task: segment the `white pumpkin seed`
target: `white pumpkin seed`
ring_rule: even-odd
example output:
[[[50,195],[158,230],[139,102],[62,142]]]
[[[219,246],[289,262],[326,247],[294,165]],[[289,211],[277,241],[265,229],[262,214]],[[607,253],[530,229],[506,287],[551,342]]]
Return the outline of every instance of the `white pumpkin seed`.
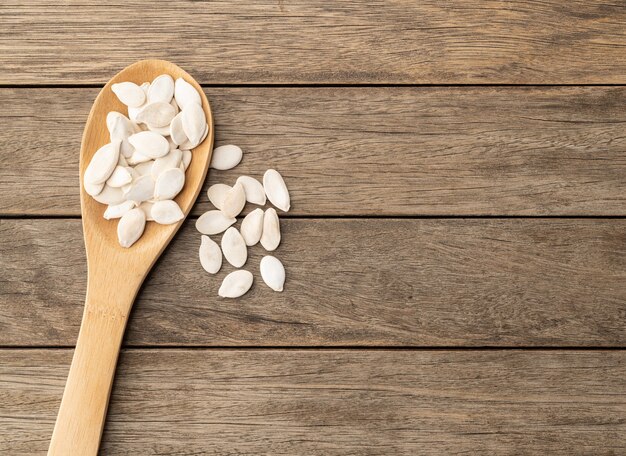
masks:
[[[165,137],[170,135],[170,128],[168,124],[167,126],[163,127],[156,127],[148,126],[148,130],[159,134]]]
[[[141,236],[144,230],[146,221],[144,212],[140,208],[135,208],[125,213],[121,218],[118,224],[117,230],[118,238],[120,245],[125,248],[128,248],[134,244]]]
[[[170,151],[169,144],[165,138],[157,133],[149,131],[145,131],[131,135],[128,139],[133,146],[141,155],[152,158],[158,158],[167,154]]]
[[[235,223],[237,219],[226,217],[220,210],[213,210],[206,212],[198,218],[195,225],[197,230],[201,233],[207,235],[219,234]]]
[[[127,139],[131,135],[135,133],[135,124],[122,115],[118,115],[112,122],[112,127],[110,131],[110,138],[111,142],[117,141],[121,141]]]
[[[153,203],[147,201],[140,203],[139,208],[144,212],[146,219],[146,221],[154,221],[154,218],[153,218],[151,213],[152,209],[154,203]]]
[[[94,184],[99,184],[105,182],[110,176],[117,165],[119,158],[119,150],[120,142],[116,141],[105,145],[96,151],[85,171],[83,178],[85,183]]]
[[[129,200],[139,203],[153,198],[154,195],[155,183],[150,174],[141,176],[133,182],[131,187],[128,192],[124,193],[124,197]]]
[[[123,114],[121,113],[116,111],[112,111],[107,114],[106,118],[106,122],[107,128],[110,134],[113,130],[114,124],[118,117],[127,117]]]
[[[247,246],[254,246],[259,242],[263,231],[264,211],[258,208],[249,213],[243,220],[240,228],[241,234]]]
[[[224,198],[229,191],[233,188],[227,185],[219,183],[220,184],[215,184],[209,187],[208,192],[207,190],[207,195],[210,201],[216,208],[222,210]]]
[[[260,241],[262,246],[268,251],[274,251],[280,243],[281,237],[279,219],[277,213],[274,208],[270,208],[265,211],[263,223],[263,230]]]
[[[184,219],[184,214],[176,202],[171,200],[164,200],[162,201],[158,201],[154,203],[151,209],[151,215],[154,219],[154,221],[160,224],[172,224]]]
[[[160,173],[156,181],[154,189],[154,198],[157,200],[168,200],[174,198],[183,188],[185,181],[185,173],[179,168],[171,168]]]
[[[205,131],[206,125],[207,125],[204,111],[200,105],[195,103],[189,103],[183,108],[182,115],[182,125],[185,134],[191,143],[196,145],[200,142]]]
[[[120,155],[121,155],[126,158],[130,158],[135,151],[134,147],[132,146],[128,140],[129,139],[125,139],[121,142],[120,147]]]
[[[285,280],[285,270],[283,264],[275,256],[264,256],[260,263],[260,271],[263,281],[274,291],[282,292]]]
[[[201,244],[199,250],[199,256],[200,262],[204,270],[211,274],[215,274],[221,269],[222,263],[222,253],[218,244],[205,235],[201,235]]]
[[[138,164],[134,167],[134,171],[137,173],[137,177],[147,175],[152,175],[152,169],[154,165],[155,161],[148,159],[149,160]]]
[[[136,119],[136,115],[140,112],[147,103],[147,93],[149,89],[151,83],[145,82],[144,83],[140,85],[140,87],[144,93],[145,95],[145,99],[144,103],[140,106],[136,107],[128,107],[129,119],[134,122],[137,123]]]
[[[141,164],[147,162],[152,162],[152,161],[151,157],[146,156],[142,154],[138,151],[134,150],[131,156],[126,158],[129,165],[133,166]]]
[[[245,294],[251,287],[253,283],[253,275],[249,271],[243,270],[239,270],[232,272],[225,277],[219,289],[218,294],[220,297],[231,298],[236,298]]]
[[[182,110],[190,103],[195,103],[201,106],[201,99],[200,95],[196,89],[192,85],[180,78],[175,81],[175,99],[178,106]]]
[[[242,150],[238,146],[232,145],[224,145],[218,147],[213,150],[210,167],[219,170],[228,170],[233,168],[239,164],[242,158]]]
[[[192,154],[190,150],[183,150],[182,153],[182,162],[184,165],[184,170],[186,171],[190,164],[192,159]]]
[[[221,244],[222,251],[227,261],[233,266],[238,268],[243,266],[247,259],[247,248],[244,239],[236,228],[230,226],[226,231],[222,237]]]
[[[270,169],[265,172],[263,179],[263,184],[267,197],[273,205],[285,212],[289,211],[290,207],[290,197],[285,183],[280,173],[273,169]]]
[[[240,182],[238,182],[229,190],[228,190],[224,196],[221,209],[227,217],[236,217],[243,209],[245,205],[246,201],[245,192],[243,186]]]
[[[182,153],[179,149],[175,149],[163,157],[159,158],[155,160],[151,170],[152,177],[155,179],[164,171],[170,168],[176,168],[180,165],[182,158]]]
[[[257,179],[247,176],[240,176],[237,180],[237,182],[242,184],[244,188],[245,193],[245,197],[247,201],[253,204],[261,205],[261,206],[266,204],[266,198],[265,191],[263,186]]]
[[[174,94],[174,82],[173,78],[169,75],[163,74],[154,79],[150,85],[147,94],[149,103],[157,102],[158,101],[163,102],[170,103]]]
[[[104,213],[104,218],[108,220],[120,218],[127,212],[135,207],[135,203],[132,201],[125,201],[121,203],[116,205],[109,205]]]
[[[146,105],[136,116],[137,121],[147,124],[150,127],[164,127],[168,126],[176,114],[174,107],[170,104],[165,102],[154,102]]]
[[[91,184],[83,181],[85,192],[91,196],[95,196],[101,193],[105,185],[105,183],[95,184]]]
[[[121,203],[125,201],[125,198],[122,189],[120,188],[111,187],[107,185],[105,185],[102,191],[98,194],[93,196],[93,197],[97,202],[108,205],[116,205]]]
[[[146,98],[144,91],[137,85],[131,82],[124,82],[115,84],[110,87],[119,100],[125,105],[129,107],[139,107],[145,102]]]
[[[170,136],[173,142],[178,145],[185,143],[188,139],[183,129],[182,120],[182,111],[173,118],[170,124]]]
[[[128,184],[132,181],[131,168],[127,168],[122,166],[117,166],[109,178],[106,182],[106,184],[112,187],[121,187]]]

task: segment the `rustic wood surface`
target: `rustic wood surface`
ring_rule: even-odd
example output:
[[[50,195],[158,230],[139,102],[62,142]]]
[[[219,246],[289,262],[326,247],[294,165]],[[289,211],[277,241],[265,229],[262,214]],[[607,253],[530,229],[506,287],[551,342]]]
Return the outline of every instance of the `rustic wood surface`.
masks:
[[[336,455],[547,454],[568,456],[572,454],[616,455],[626,453],[626,386],[626,352],[609,351],[495,351],[279,350],[157,350],[126,350],[122,353],[101,451],[101,455],[168,455],[211,454],[290,455],[299,454]],[[0,384],[3,393],[0,408],[0,453],[14,456],[44,454],[71,358],[71,350],[0,350]]]
[[[144,284],[130,320],[126,343],[131,345],[258,346],[377,345],[408,346],[626,346],[626,263],[626,220],[562,219],[451,219],[447,220],[347,219],[291,219],[282,221],[283,242],[275,254],[288,266],[285,293],[274,293],[261,282],[257,267],[264,251],[260,245],[251,248],[247,268],[257,276],[257,283],[243,299],[227,300],[216,297],[221,279],[234,268],[227,264],[217,276],[209,276],[196,259],[201,237],[189,220]],[[0,345],[72,345],[76,339],[86,287],[86,272],[80,220],[0,220],[0,299]]]
[[[78,152],[85,121],[99,88],[117,71],[139,59],[164,58],[178,64],[203,84],[215,117],[216,144],[236,143],[244,148],[244,160],[234,171],[211,172],[207,184],[232,181],[242,173],[258,177],[270,166],[283,173],[292,195],[292,211],[282,219],[283,241],[276,254],[288,268],[285,293],[270,292],[257,275],[262,248],[254,248],[248,264],[258,280],[243,300],[219,300],[216,290],[229,265],[215,278],[203,272],[197,258],[200,237],[188,220],[147,279],[131,315],[104,436],[102,455],[316,454],[325,455],[493,454],[618,455],[626,453],[626,13],[623,2],[598,1],[340,1],[217,2],[173,0],[168,3],[12,0],[0,4],[0,304],[0,455],[46,454],[82,316],[86,285],[86,266],[79,215]],[[192,213],[195,218],[210,207],[204,190]]]
[[[105,83],[113,72],[143,58],[160,58],[171,60],[187,70],[203,83],[435,83],[509,83],[537,84],[626,83],[626,9],[621,2],[590,0],[560,0],[504,2],[492,0],[363,2],[359,1],[328,2],[323,0],[219,2],[174,0],[149,9],[144,1],[130,0],[111,4],[94,0],[53,2],[38,0],[5,0],[1,6],[0,51],[3,61],[0,67],[0,84]]]
[[[206,88],[215,114],[216,144],[236,143],[246,151],[241,165],[228,172],[211,172],[205,187],[216,182],[233,182],[241,173],[260,177],[267,167],[275,167],[284,175],[292,195],[292,215],[626,215],[626,89],[622,87],[509,87],[415,88],[366,87],[353,88]],[[9,108],[0,111],[0,154],[0,214],[23,215],[79,215],[78,153],[83,126],[98,89],[0,89],[0,104]],[[211,207],[204,192],[193,213],[197,216]]]

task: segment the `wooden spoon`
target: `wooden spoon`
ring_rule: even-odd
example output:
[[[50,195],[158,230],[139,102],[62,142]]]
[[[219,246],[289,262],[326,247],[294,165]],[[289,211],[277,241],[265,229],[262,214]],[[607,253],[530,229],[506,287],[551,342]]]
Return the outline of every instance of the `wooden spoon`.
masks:
[[[88,456],[97,454],[104,424],[119,351],[128,317],[139,288],[153,265],[183,223],[161,225],[149,221],[141,238],[129,248],[123,248],[119,245],[116,232],[117,221],[102,218],[106,206],[97,202],[85,192],[82,185],[84,172],[96,150],[110,141],[106,123],[107,112],[116,111],[126,114],[127,110],[111,90],[111,84],[127,81],[139,84],[166,73],[176,79],[180,77],[193,85],[200,94],[210,131],[206,139],[192,151],[192,160],[186,172],[185,187],[175,199],[184,213],[188,214],[200,191],[209,167],[214,138],[212,113],[207,99],[198,83],[186,72],[170,62],[159,60],[144,60],[129,66],[113,77],[99,93],[89,115],[82,139],[80,159],[81,208],[88,269],[88,281],[84,313],[75,351],[48,453],[55,456]]]

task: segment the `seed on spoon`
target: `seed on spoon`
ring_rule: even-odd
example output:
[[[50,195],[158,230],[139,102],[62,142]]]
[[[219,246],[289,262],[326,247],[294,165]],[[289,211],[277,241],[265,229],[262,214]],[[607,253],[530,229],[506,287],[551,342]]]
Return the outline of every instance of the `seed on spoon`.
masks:
[[[286,212],[290,209],[290,197],[285,183],[281,175],[275,169],[270,169],[265,172],[263,179],[263,184],[267,197],[274,206]]]
[[[192,85],[181,78],[178,78],[175,82],[175,92],[174,96],[177,104],[182,111],[187,105],[191,103],[195,103],[201,106],[201,98],[198,92]]]
[[[222,261],[222,253],[218,244],[205,235],[201,235],[201,244],[199,250],[199,259],[204,270],[211,274],[215,274],[221,269]]]
[[[245,205],[246,201],[245,192],[242,184],[238,182],[229,190],[225,194],[222,203],[221,211],[228,217],[236,217],[243,209]]]
[[[233,168],[239,164],[242,158],[242,150],[238,146],[232,145],[224,145],[218,147],[213,150],[210,167],[219,170],[228,170]]]
[[[120,143],[118,140],[117,142],[106,144],[96,151],[85,171],[84,176],[84,182],[91,184],[99,184],[105,182],[110,176],[117,165],[119,158],[119,147]]]
[[[157,200],[168,200],[174,198],[183,188],[185,181],[185,173],[178,168],[171,168],[159,174],[154,187],[154,198]]]
[[[190,150],[182,150],[182,160],[184,167],[185,172],[191,162],[192,158],[192,154]]]
[[[164,200],[162,201],[156,201],[151,208],[151,216],[153,217],[154,221],[160,224],[172,224],[184,219],[184,214],[176,202],[171,200]]]
[[[116,205],[109,205],[104,213],[104,218],[108,220],[114,219],[122,217],[125,213],[129,211],[135,207],[135,203],[132,201],[125,201],[121,203]]]
[[[260,271],[263,281],[274,291],[282,292],[285,279],[285,270],[283,264],[275,256],[264,256],[260,263]]]
[[[164,74],[155,78],[150,85],[147,92],[148,103],[159,102],[163,102],[170,103],[174,94],[174,80],[170,75]]]
[[[263,227],[264,213],[262,209],[258,208],[250,212],[244,219],[243,219],[240,230],[242,236],[247,246],[253,246],[258,243],[262,235]]]
[[[222,237],[221,244],[222,251],[227,261],[233,266],[238,268],[244,265],[247,259],[247,248],[244,239],[236,228],[230,226],[226,231]]]
[[[219,234],[236,222],[236,218],[231,218],[227,217],[219,210],[212,210],[207,212],[206,212],[198,218],[195,225],[197,230],[201,233],[207,235]]]
[[[186,142],[188,139],[183,129],[182,120],[182,111],[173,118],[170,124],[170,136],[172,140],[176,145],[180,145]]]
[[[105,183],[95,184],[91,184],[87,182],[84,182],[84,188],[87,194],[94,197],[101,193],[105,185]]]
[[[122,247],[127,248],[133,245],[141,236],[144,230],[146,221],[144,212],[140,208],[135,208],[125,213],[120,220],[117,227],[118,241]]]
[[[266,201],[266,196],[264,188],[262,184],[258,180],[248,176],[240,176],[237,180],[237,182],[242,184],[244,188],[245,193],[245,197],[247,201],[253,204],[261,205],[265,205]]]
[[[168,102],[157,101],[159,102],[152,102],[148,104],[137,114],[136,119],[138,122],[142,122],[146,124],[150,127],[168,127],[170,123],[176,114],[176,109]],[[166,130],[169,135],[169,127]]]
[[[167,154],[170,150],[168,141],[164,137],[157,133],[149,131],[145,131],[134,134],[127,139],[133,146],[137,152],[146,157],[153,158],[158,158]]]
[[[239,270],[232,272],[225,277],[219,289],[218,294],[220,297],[231,298],[236,298],[245,294],[251,287],[253,283],[253,275],[249,271],[243,270]]]
[[[126,199],[134,201],[138,203],[148,200],[153,198],[154,194],[155,183],[150,174],[141,176],[137,179],[133,183],[129,191],[123,195]]]
[[[145,94],[142,88],[131,82],[124,82],[115,84],[110,87],[119,100],[126,106],[135,108],[141,106],[145,102],[146,98]]]
[[[121,203],[125,201],[126,199],[123,192],[121,188],[111,187],[105,184],[103,190],[99,194],[92,196],[97,202],[108,205],[116,205]]]
[[[175,149],[163,157],[156,159],[151,169],[152,178],[157,179],[160,174],[166,170],[170,168],[177,168],[180,164],[182,157],[182,153],[179,149]]]
[[[144,201],[139,205],[139,209],[140,209],[144,212],[146,219],[146,221],[154,221],[154,218],[153,218],[151,213],[154,203],[148,201]]]
[[[206,119],[204,111],[200,105],[195,103],[189,103],[183,108],[182,115],[182,125],[185,134],[191,143],[199,144],[206,128]]]
[[[220,184],[215,184],[209,187],[207,194],[210,202],[218,209],[222,209],[224,199],[226,195],[231,189],[233,187],[227,186],[229,185],[218,183]]]
[[[262,246],[268,251],[274,251],[280,243],[281,237],[279,219],[275,209],[270,208],[265,211],[263,222],[263,230],[260,241]]]
[[[116,166],[113,172],[106,182],[106,184],[112,187],[121,187],[131,182],[132,180],[132,176],[130,170],[133,168],[129,168],[121,166]]]

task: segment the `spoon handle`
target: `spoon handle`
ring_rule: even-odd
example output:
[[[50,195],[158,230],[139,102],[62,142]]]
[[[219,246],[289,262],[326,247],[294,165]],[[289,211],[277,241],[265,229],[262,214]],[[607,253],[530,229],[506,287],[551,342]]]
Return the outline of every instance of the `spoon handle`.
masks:
[[[97,455],[104,424],[119,351],[128,316],[113,310],[105,311],[106,307],[91,302],[88,293],[82,323],[61,404],[47,456],[63,456],[74,455],[86,456]]]

